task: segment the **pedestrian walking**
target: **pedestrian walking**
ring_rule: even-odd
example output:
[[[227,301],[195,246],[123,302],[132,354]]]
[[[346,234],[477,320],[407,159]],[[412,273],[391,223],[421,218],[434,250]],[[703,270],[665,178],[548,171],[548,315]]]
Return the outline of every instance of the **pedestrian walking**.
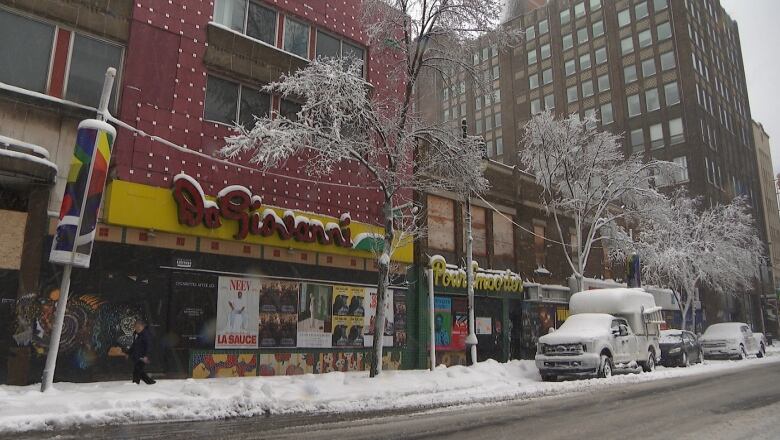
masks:
[[[129,357],[133,363],[133,382],[139,385],[141,380],[150,385],[156,383],[145,371],[146,366],[150,363],[149,354],[151,347],[151,336],[150,331],[146,328],[146,324],[142,319],[137,319],[134,325],[133,341],[128,351]]]

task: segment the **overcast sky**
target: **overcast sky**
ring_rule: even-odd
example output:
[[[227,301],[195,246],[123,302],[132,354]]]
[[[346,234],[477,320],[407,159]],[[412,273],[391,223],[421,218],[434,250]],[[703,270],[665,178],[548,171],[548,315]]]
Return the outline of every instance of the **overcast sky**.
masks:
[[[762,124],[771,137],[774,172],[780,172],[780,77],[780,7],[779,0],[721,0],[721,4],[731,17],[738,22],[746,74],[751,110],[753,119]]]

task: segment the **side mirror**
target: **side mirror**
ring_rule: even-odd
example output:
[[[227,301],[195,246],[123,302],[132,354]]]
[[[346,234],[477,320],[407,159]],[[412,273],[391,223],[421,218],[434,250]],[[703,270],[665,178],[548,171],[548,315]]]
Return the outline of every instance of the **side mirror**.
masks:
[[[611,333],[612,333],[613,336],[618,337],[616,336],[621,336],[621,332],[620,329],[612,329]]]
[[[620,336],[627,336],[628,334],[628,330],[626,326],[622,325],[619,328],[619,332]]]

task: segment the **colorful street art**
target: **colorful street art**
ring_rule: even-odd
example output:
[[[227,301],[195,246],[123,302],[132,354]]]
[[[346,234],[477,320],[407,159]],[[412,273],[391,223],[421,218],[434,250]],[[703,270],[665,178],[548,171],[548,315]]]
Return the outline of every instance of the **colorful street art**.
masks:
[[[235,353],[231,354],[200,352],[195,351],[192,356],[192,378],[240,377],[257,376],[257,356],[253,353]]]
[[[275,353],[271,354],[259,354],[259,366],[258,375],[263,376],[298,375],[313,373],[317,359],[317,355],[306,353]]]

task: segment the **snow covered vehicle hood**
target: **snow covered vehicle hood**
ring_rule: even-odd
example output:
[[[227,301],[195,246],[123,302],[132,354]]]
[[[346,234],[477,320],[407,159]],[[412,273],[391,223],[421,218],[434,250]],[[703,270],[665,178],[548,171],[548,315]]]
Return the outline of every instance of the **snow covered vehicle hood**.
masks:
[[[539,338],[539,342],[544,344],[553,345],[604,339],[611,337],[611,333],[610,328],[612,320],[615,319],[612,315],[595,313],[584,313],[570,316],[562,325],[559,329],[552,333],[543,336]]]

